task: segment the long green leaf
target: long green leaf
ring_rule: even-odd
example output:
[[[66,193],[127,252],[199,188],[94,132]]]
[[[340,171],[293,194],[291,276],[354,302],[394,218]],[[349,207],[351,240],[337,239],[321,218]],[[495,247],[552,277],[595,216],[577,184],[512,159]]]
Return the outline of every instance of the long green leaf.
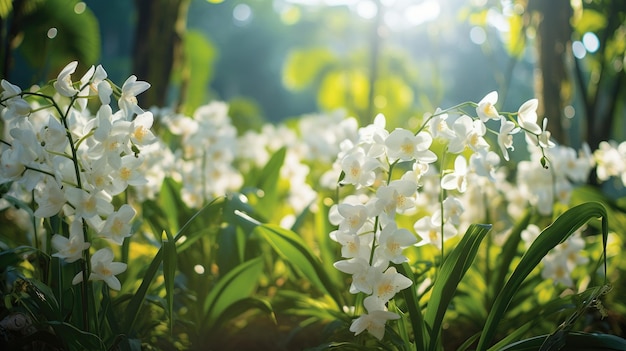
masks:
[[[271,215],[275,208],[278,198],[278,185],[280,178],[280,170],[284,162],[286,154],[286,148],[284,147],[274,153],[261,172],[257,180],[256,187],[262,190],[263,194],[259,201],[258,206],[256,206],[257,211],[265,218],[271,218]]]
[[[208,330],[215,326],[218,319],[221,315],[233,305],[244,299],[249,297],[254,290],[257,282],[262,272],[263,266],[262,256],[257,258],[247,261],[239,265],[218,280],[215,286],[210,291],[203,304],[204,317],[202,330]]]
[[[401,292],[406,302],[416,344],[418,350],[425,350],[428,344],[429,340],[424,321],[421,309],[419,305],[419,299],[417,295],[417,289],[413,288],[405,289]],[[401,265],[397,266],[398,272],[410,279],[411,281],[416,282],[416,280],[412,270],[409,264],[405,262]]]
[[[429,350],[434,350],[438,342],[441,327],[446,310],[455,293],[459,283],[471,265],[475,257],[481,242],[491,228],[491,225],[477,224],[473,224],[468,229],[458,245],[445,259],[437,276],[431,294],[431,298],[428,304],[424,319],[426,325],[430,327],[431,334]]]
[[[496,329],[503,317],[514,295],[525,279],[547,254],[553,248],[564,241],[574,232],[585,224],[592,218],[602,218],[602,230],[604,249],[606,248],[606,242],[608,234],[608,227],[607,214],[604,206],[596,202],[590,202],[571,208],[559,216],[552,225],[548,227],[541,233],[522,257],[518,265],[497,297],[488,316],[476,350],[485,350],[495,334]],[[604,256],[605,262],[605,273],[606,271],[606,256]]]
[[[173,312],[174,296],[174,281],[177,268],[177,253],[175,240],[167,230],[165,230],[167,240],[163,241],[163,248],[164,252],[163,259],[163,271],[166,294],[166,303],[167,313],[169,317],[170,334],[173,332],[174,320]]]
[[[147,270],[137,291],[132,297],[127,307],[126,318],[124,328],[127,332],[131,332],[133,329],[141,308],[143,302],[150,286],[156,275],[163,260],[164,250],[162,246],[156,254]],[[183,226],[178,232],[174,238],[175,242],[186,235],[192,224],[195,219],[201,216],[207,216],[220,214],[223,203],[224,203],[222,198],[218,198],[201,209],[192,216]]]
[[[617,336],[608,334],[585,333],[575,332],[567,334],[563,350],[580,351],[622,351],[626,350],[626,340]],[[522,340],[499,349],[499,351],[534,351],[539,350],[544,341],[548,336],[542,335]]]
[[[255,232],[267,242],[278,254],[283,259],[304,276],[310,280],[320,291],[329,293],[339,308],[343,307],[342,299],[332,281],[323,268],[320,261],[313,253],[305,243],[300,236],[293,232],[284,228],[270,224],[263,224],[255,227]]]

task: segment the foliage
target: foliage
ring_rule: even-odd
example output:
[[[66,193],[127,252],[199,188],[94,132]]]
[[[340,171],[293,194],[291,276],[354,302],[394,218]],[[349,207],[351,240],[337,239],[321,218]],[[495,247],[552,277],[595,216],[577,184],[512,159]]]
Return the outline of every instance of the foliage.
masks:
[[[0,186],[3,234],[0,238],[0,347],[10,349],[45,348],[78,350],[201,349],[482,350],[625,349],[626,311],[623,252],[626,220],[626,142],[603,140],[596,148],[579,150],[555,143],[538,113],[539,100],[530,98],[514,112],[501,112],[502,96],[493,91],[477,102],[467,101],[442,110],[429,101],[417,108],[432,111],[407,123],[397,123],[413,113],[423,97],[413,86],[418,77],[404,51],[368,51],[368,45],[355,39],[353,51],[338,52],[314,46],[292,51],[284,68],[284,82],[294,89],[318,88],[318,100],[325,113],[305,115],[274,125],[255,120],[259,107],[245,100],[205,103],[215,49],[199,33],[189,32],[185,42],[192,78],[184,114],[160,108],[147,111],[137,105],[137,96],[150,86],[132,75],[120,87],[112,82],[102,66],[89,68],[81,79],[73,79],[79,63],[71,62],[50,83],[23,90],[3,79],[1,99],[4,135],[0,141]],[[597,30],[588,19],[603,17],[587,7],[574,24],[576,30]],[[505,47],[514,59],[521,59],[526,38],[510,36]],[[488,11],[469,16],[474,25],[488,25]],[[524,30],[523,16],[509,16],[511,29]],[[354,34],[344,21],[328,20],[348,37]],[[381,63],[375,70],[367,63],[374,58]],[[599,186],[587,185],[591,173]],[[347,8],[336,12],[347,17]]]

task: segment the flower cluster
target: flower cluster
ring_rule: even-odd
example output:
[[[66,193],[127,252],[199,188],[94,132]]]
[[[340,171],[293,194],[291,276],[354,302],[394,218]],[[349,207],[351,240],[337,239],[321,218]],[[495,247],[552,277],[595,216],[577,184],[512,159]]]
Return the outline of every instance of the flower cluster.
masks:
[[[426,116],[422,127],[416,133],[402,128],[388,132],[384,116],[379,115],[372,124],[359,129],[356,142],[344,143],[336,162],[341,172],[339,183],[344,187],[353,187],[351,193],[330,209],[329,220],[338,227],[329,236],[342,246],[341,254],[343,259],[334,264],[337,269],[353,276],[349,292],[366,294],[363,302],[366,312],[353,321],[350,330],[356,334],[366,330],[379,339],[383,338],[386,321],[399,318],[398,314],[388,310],[388,302],[400,291],[411,286],[413,282],[398,272],[394,265],[408,261],[403,251],[410,246],[431,245],[443,251],[445,241],[461,232],[470,223],[485,218],[488,199],[492,204],[498,201],[542,206],[544,200],[551,208],[555,199],[565,200],[569,182],[578,181],[587,174],[591,166],[590,157],[577,157],[570,149],[557,147],[550,139],[545,119],[542,128],[537,122],[537,100],[533,99],[523,103],[516,113],[500,113],[496,110],[497,92],[492,92],[478,103],[466,103],[444,111],[438,109],[435,113]],[[506,175],[499,167],[501,155],[505,160],[509,159],[508,152],[514,149],[513,138],[516,133],[521,133],[532,148],[533,158],[517,177],[527,177],[537,191],[510,191],[515,187],[506,181]],[[531,179],[531,164],[537,164],[542,175],[550,175],[551,159],[572,172],[563,172],[563,179]],[[468,106],[476,107],[474,117],[465,113],[462,108]],[[407,218],[413,219],[413,228],[403,228],[399,223],[407,223]],[[499,146],[500,155],[491,149],[490,140]],[[549,199],[537,199],[540,193]],[[495,138],[489,139],[488,132],[494,134]]]
[[[32,193],[35,205],[34,216],[40,220],[57,216],[67,225],[50,226],[55,231],[51,241],[55,256],[69,263],[90,258],[89,263],[73,279],[74,285],[84,280],[103,280],[112,289],[119,290],[121,285],[116,275],[126,270],[126,263],[114,262],[114,254],[109,245],[120,245],[132,234],[131,223],[137,211],[130,205],[125,203],[116,209],[112,203],[114,197],[126,191],[129,186],[145,185],[148,181],[139,170],[143,161],[141,148],[157,141],[151,130],[153,119],[152,113],[143,111],[137,104],[136,96],[151,86],[131,75],[120,89],[112,85],[107,79],[107,72],[100,66],[90,68],[77,82],[71,79],[79,63],[75,61],[67,65],[58,76],[52,87],[34,88],[28,92],[2,79],[1,103],[4,107],[2,114],[6,132],[0,147],[0,183],[10,183],[13,193]],[[89,250],[95,237],[104,239],[108,242],[91,255]],[[94,117],[88,107],[91,100],[98,109]],[[112,95],[118,96],[116,112],[111,105]]]

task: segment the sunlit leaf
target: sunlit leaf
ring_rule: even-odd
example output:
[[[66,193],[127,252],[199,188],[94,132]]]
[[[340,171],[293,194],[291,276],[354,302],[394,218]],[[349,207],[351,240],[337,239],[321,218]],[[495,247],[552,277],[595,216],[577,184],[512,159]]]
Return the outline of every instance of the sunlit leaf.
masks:
[[[363,72],[356,69],[342,71],[332,71],[325,75],[318,92],[318,102],[321,107],[326,110],[332,110],[344,107],[364,110],[368,105],[368,96],[370,84],[367,75]]]
[[[505,47],[510,55],[516,57],[520,57],[523,53],[526,46],[526,37],[524,32],[523,17],[520,15],[514,15],[509,17],[509,29]]]
[[[204,319],[203,328],[209,329],[213,327],[222,313],[223,313],[233,305],[244,299],[249,297],[256,288],[256,284],[262,272],[263,266],[263,261],[261,256],[256,258],[242,263],[220,278],[210,291],[203,304]]]
[[[186,89],[186,98],[183,102],[187,114],[192,115],[197,108],[207,101],[209,95],[207,90],[208,84],[212,78],[214,63],[217,57],[217,51],[212,43],[202,32],[194,30],[190,30],[185,33],[184,42],[185,66],[180,74],[186,74],[188,79],[188,85]]]
[[[13,0],[0,0],[0,18],[5,19],[8,17],[9,13],[13,10],[12,1]]]
[[[136,293],[132,297],[126,308],[126,316],[124,330],[128,331],[132,331],[141,309],[143,303],[149,288],[157,274],[163,261],[164,251],[162,246],[154,257],[146,271],[139,287]],[[221,210],[223,203],[223,199],[218,198],[195,213],[181,228],[174,237],[175,242],[188,235],[189,228],[196,219],[203,216],[215,215]]]
[[[429,350],[435,350],[438,342],[438,336],[443,320],[444,315],[450,302],[454,296],[459,283],[471,265],[475,257],[482,240],[492,227],[489,225],[482,225],[472,224],[468,229],[459,243],[454,249],[445,259],[439,271],[434,285],[432,289],[431,295],[424,318],[425,323],[432,332],[429,346]]]
[[[543,230],[523,256],[505,285],[496,298],[489,314],[476,350],[486,350],[494,335],[497,328],[514,296],[526,278],[549,252],[553,248],[565,240],[578,229],[587,223],[592,218],[602,218],[602,229],[604,248],[606,248],[606,241],[608,234],[608,225],[606,209],[600,203],[590,202],[571,208],[559,216],[552,225]],[[606,267],[606,256],[604,261]]]
[[[295,50],[291,51],[288,55],[283,70],[283,81],[286,86],[291,89],[298,90],[302,89],[314,83],[320,77],[327,66],[336,61],[335,55],[329,50],[325,48],[309,48],[311,49]]]
[[[261,172],[257,179],[256,187],[262,191],[262,195],[259,200],[256,210],[265,217],[270,219],[276,207],[278,199],[278,185],[281,178],[280,175],[280,170],[284,163],[287,149],[284,147],[274,153]]]
[[[338,307],[342,306],[341,299],[329,276],[323,268],[320,261],[313,253],[300,236],[293,232],[278,226],[269,224],[256,226],[255,232],[271,245],[272,247],[279,255],[283,259],[310,281],[318,289],[322,292],[326,292],[330,294],[336,302]]]
[[[574,29],[581,35],[588,32],[595,32],[605,27],[607,20],[606,16],[594,10],[588,9],[584,9],[581,18],[575,18],[573,25]]]

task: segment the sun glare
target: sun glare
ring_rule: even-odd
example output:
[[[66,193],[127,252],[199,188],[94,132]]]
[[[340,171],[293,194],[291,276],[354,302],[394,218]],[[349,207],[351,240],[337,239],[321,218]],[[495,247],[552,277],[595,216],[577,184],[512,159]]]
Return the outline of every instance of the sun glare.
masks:
[[[336,6],[346,6],[359,17],[366,20],[372,19],[380,13],[382,14],[384,23],[393,31],[403,31],[435,20],[440,16],[441,8],[438,0],[424,0],[420,1],[410,0],[382,0],[378,2],[371,0],[282,0],[287,3],[314,7],[325,6],[329,7]]]

